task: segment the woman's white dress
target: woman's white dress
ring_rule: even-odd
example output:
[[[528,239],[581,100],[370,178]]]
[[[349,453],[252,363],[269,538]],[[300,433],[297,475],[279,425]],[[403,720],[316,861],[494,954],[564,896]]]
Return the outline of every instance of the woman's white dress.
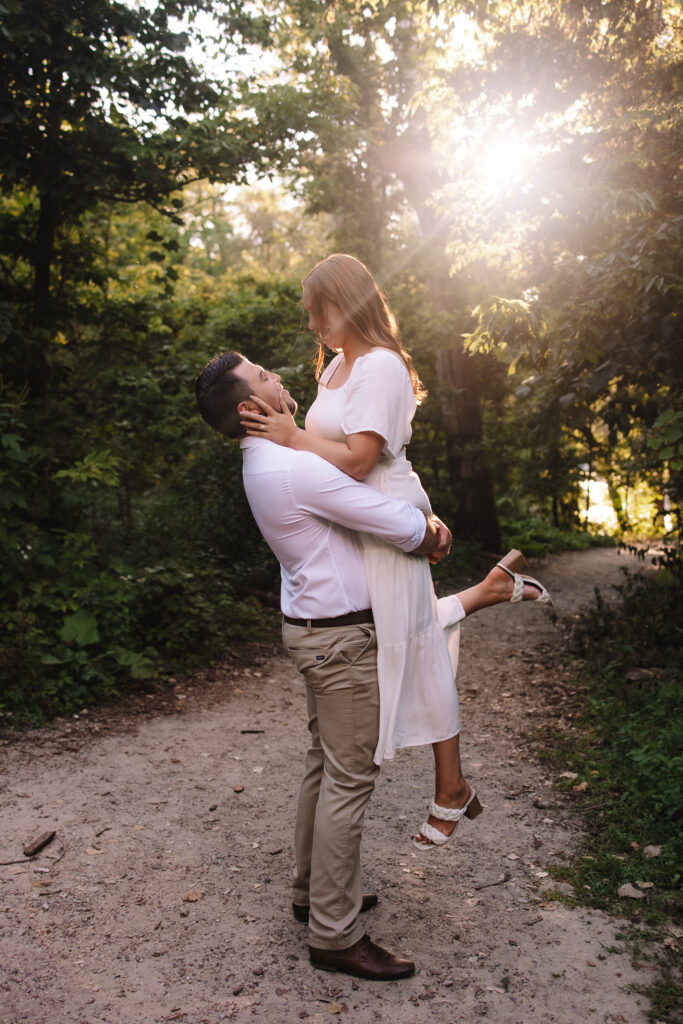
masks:
[[[376,763],[394,756],[396,748],[426,744],[446,739],[459,733],[460,725],[455,675],[458,656],[459,621],[465,614],[456,595],[436,600],[427,558],[409,555],[365,533],[362,537],[366,571],[377,634],[380,701],[379,739],[374,758]],[[410,375],[400,357],[388,349],[377,348],[355,360],[347,381],[338,388],[325,387],[345,357],[338,354],[323,373],[317,396],[306,417],[306,429],[339,442],[351,434],[368,431],[378,434],[386,441],[379,462],[365,482],[386,494],[409,502],[431,513],[430,501],[406,457],[405,448],[412,434],[411,423],[416,407]]]

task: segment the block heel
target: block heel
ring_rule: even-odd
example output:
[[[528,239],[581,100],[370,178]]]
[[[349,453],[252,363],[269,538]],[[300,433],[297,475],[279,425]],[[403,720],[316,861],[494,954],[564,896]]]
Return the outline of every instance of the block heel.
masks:
[[[534,601],[540,604],[553,605],[552,597],[542,583],[533,577],[520,573],[516,570],[525,568],[528,564],[522,553],[516,549],[512,549],[496,564],[513,579],[513,592],[510,598],[510,603],[520,603],[524,597],[524,586],[528,585],[534,588],[539,592]]]

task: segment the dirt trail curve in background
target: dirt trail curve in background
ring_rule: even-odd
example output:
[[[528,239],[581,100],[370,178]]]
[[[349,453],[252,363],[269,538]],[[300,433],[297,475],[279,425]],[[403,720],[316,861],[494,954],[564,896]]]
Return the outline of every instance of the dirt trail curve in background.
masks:
[[[432,759],[430,749],[407,750],[385,765],[367,815],[363,851],[365,883],[379,894],[380,903],[365,919],[372,939],[414,958],[418,973],[402,983],[373,983],[316,971],[307,963],[306,928],[292,920],[289,889],[295,800],[306,742],[303,684],[288,660],[275,654],[251,669],[227,668],[214,681],[222,696],[207,705],[190,683],[176,686],[173,714],[139,715],[108,730],[91,716],[3,742],[0,860],[21,859],[24,843],[53,828],[58,835],[31,863],[0,867],[0,1021],[4,1024],[158,1024],[169,1021],[212,1024],[225,1020],[278,1022],[462,1022],[482,1017],[498,1024],[645,1024],[646,1000],[628,992],[629,983],[651,981],[623,955],[608,952],[619,924],[598,912],[571,910],[546,896],[555,886],[546,868],[580,841],[583,826],[569,802],[552,792],[553,777],[529,755],[530,738],[537,724],[573,713],[566,688],[570,670],[554,656],[559,632],[545,612],[526,604],[485,611],[464,623],[458,683],[462,702],[464,764],[486,810],[475,822],[463,821],[456,841],[441,850],[421,855],[409,842],[431,797]],[[565,619],[590,600],[595,583],[607,589],[634,560],[609,549],[554,557],[536,568],[556,597],[558,615]]]

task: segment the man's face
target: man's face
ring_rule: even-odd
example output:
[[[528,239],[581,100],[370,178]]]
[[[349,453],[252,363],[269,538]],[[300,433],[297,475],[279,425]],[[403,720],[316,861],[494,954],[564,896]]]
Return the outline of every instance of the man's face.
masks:
[[[233,371],[234,375],[244,380],[249,390],[249,394],[256,396],[276,410],[280,409],[280,397],[293,415],[296,411],[298,405],[286,389],[282,388],[279,375],[267,370],[245,358]]]

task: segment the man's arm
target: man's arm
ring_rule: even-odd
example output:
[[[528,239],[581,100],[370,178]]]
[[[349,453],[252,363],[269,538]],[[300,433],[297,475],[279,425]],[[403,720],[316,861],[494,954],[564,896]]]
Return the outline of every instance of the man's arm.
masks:
[[[304,453],[292,466],[291,483],[296,504],[301,510],[353,530],[370,533],[406,552],[421,554],[436,553],[451,542],[446,527],[427,518],[424,513],[409,503],[388,497],[369,485],[354,480],[317,456]]]

